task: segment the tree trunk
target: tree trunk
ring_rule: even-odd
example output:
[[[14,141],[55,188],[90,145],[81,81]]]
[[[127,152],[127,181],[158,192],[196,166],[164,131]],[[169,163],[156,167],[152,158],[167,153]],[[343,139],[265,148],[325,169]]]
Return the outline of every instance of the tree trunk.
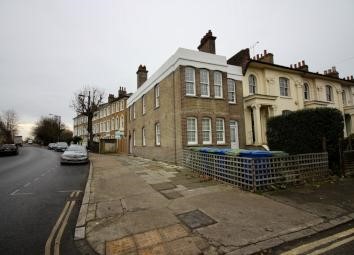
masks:
[[[93,138],[92,125],[93,113],[89,113],[87,117],[88,117],[87,132],[88,130],[89,135],[88,148],[91,149],[92,147],[93,142]]]

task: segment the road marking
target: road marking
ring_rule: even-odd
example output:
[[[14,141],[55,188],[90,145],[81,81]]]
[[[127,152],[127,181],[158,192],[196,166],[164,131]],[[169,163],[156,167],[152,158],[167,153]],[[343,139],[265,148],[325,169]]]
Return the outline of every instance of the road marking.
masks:
[[[47,240],[45,247],[45,255],[50,255],[51,248],[51,244],[54,236],[61,223],[63,218],[66,213],[70,203],[71,202],[67,201],[59,217],[50,234]]]
[[[293,255],[302,254],[310,251],[322,245],[325,245],[336,240],[350,235],[354,233],[354,228],[347,230],[328,237],[305,244],[295,248],[291,250],[281,254],[282,255]]]
[[[38,181],[40,179],[38,177],[34,179],[34,182]]]
[[[29,182],[24,185],[23,186],[23,187],[27,187],[32,183]]]
[[[76,202],[75,201],[71,201],[70,207],[69,210],[66,215],[59,230],[55,240],[54,251],[54,255],[60,255],[60,248],[61,238],[67,224],[69,217],[74,206]]]
[[[332,250],[347,243],[354,241],[354,236],[352,236],[350,237],[337,242],[333,243],[330,245],[321,249],[315,251],[307,255],[319,255],[331,250]]]
[[[14,191],[9,195],[14,196],[17,192],[21,191],[18,189]]]

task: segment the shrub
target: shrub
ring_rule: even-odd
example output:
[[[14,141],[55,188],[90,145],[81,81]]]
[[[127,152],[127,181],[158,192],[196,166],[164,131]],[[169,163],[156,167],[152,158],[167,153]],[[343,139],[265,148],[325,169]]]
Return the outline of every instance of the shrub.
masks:
[[[273,150],[283,150],[291,154],[314,153],[323,151],[323,138],[326,142],[326,146],[329,157],[330,166],[333,171],[338,171],[339,161],[339,145],[340,139],[343,139],[343,130],[344,126],[342,113],[338,110],[333,108],[318,108],[314,109],[308,109],[292,112],[286,115],[278,116],[269,119],[267,125],[267,137],[269,147]]]

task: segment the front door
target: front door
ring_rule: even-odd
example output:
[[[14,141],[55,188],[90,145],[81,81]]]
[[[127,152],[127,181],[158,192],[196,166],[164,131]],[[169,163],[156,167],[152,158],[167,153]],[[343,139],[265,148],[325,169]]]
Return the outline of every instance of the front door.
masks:
[[[239,144],[238,129],[238,122],[233,120],[230,120],[230,134],[231,148],[233,149],[237,149],[239,148]]]

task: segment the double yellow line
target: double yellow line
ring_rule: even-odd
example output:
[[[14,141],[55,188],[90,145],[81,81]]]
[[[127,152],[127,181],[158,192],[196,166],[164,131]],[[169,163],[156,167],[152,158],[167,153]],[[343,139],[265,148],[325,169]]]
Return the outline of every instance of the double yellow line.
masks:
[[[339,233],[337,233],[331,236],[302,245],[286,252],[285,252],[280,255],[298,255],[302,254],[313,255],[319,255],[327,252],[345,244],[354,241],[354,228],[350,229]]]
[[[50,255],[51,253],[51,248],[54,237],[55,237],[54,246],[54,255],[59,255],[60,253],[60,245],[61,239],[69,218],[72,210],[75,204],[75,200],[70,200],[72,201],[67,201],[60,215],[49,236],[46,243],[45,248],[45,255]],[[75,198],[79,196],[80,191],[75,191],[70,194],[70,198]]]

